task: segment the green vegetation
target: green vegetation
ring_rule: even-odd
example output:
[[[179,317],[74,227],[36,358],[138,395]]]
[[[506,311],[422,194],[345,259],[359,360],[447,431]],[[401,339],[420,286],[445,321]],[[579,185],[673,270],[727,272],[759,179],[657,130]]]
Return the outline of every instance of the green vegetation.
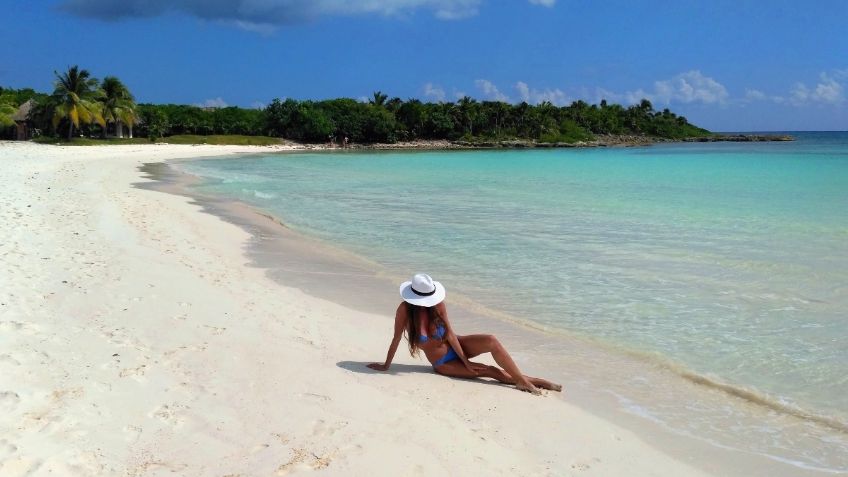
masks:
[[[187,144],[191,145],[198,144],[223,145],[271,145],[280,144],[284,141],[279,138],[264,136],[224,135],[201,136],[197,135],[177,135],[164,138],[159,138],[155,142],[171,144]],[[32,141],[43,144],[80,145],[80,146],[103,145],[143,144],[152,142],[149,138],[97,138],[75,137],[69,140],[63,137],[41,136]]]
[[[0,102],[0,128],[5,128],[13,126],[14,122],[11,117],[18,109],[10,103]]]
[[[41,144],[53,144],[75,146],[110,145],[137,144],[145,144],[150,143],[149,138],[101,138],[75,137],[68,139],[63,136],[40,136],[32,139],[32,141]]]
[[[281,144],[283,141],[279,138],[264,136],[226,135],[212,135],[208,136],[188,135],[174,135],[162,139],[161,141],[170,144],[200,144],[223,145],[270,145]]]
[[[0,87],[0,139],[14,138],[15,124],[12,117],[17,111],[20,105],[31,99],[34,99],[43,101],[46,95],[37,93],[36,91],[30,88],[18,89],[9,89]]]
[[[188,105],[178,105],[168,104],[164,105],[140,104],[137,108],[137,113],[139,117],[138,131],[139,135],[158,138],[167,136],[188,134],[193,135],[266,135],[265,122],[265,115],[262,110],[233,107],[215,108],[204,108]]]
[[[123,137],[123,125],[148,140],[181,143],[234,144],[274,144],[281,138],[314,143],[388,143],[426,139],[493,141],[518,139],[554,143],[570,143],[591,141],[602,135],[628,135],[675,139],[710,136],[711,132],[695,126],[667,109],[657,112],[649,100],[627,107],[602,101],[597,106],[580,100],[562,108],[546,102],[536,105],[474,100],[466,96],[455,102],[425,103],[416,99],[402,100],[377,91],[367,103],[344,98],[319,101],[286,99],[275,99],[264,109],[250,109],[235,107],[209,108],[187,105],[136,104],[127,87],[116,78],[107,76],[100,84],[86,71],[75,66],[57,77],[55,92],[50,96],[27,89],[16,90],[0,88],[0,137],[9,137],[14,129],[9,127],[10,107],[16,107],[31,98],[37,103],[28,117],[35,128],[48,136],[72,138],[76,134],[87,138],[106,137],[111,126],[118,138]]]
[[[556,131],[548,132],[541,135],[539,139],[541,142],[556,143],[562,142],[567,143],[572,143],[589,141],[593,141],[595,137],[585,129],[580,126],[572,119],[566,119],[560,123]]]

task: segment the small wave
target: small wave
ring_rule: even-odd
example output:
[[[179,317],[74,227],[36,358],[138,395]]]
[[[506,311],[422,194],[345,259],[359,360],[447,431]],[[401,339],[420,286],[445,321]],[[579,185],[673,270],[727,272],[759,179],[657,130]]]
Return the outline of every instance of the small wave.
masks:
[[[692,383],[721,391],[729,395],[783,414],[821,425],[844,434],[848,434],[848,423],[835,417],[817,413],[803,409],[799,407],[773,398],[765,394],[739,386],[723,382],[691,371],[670,363],[665,363],[664,366]]]
[[[242,192],[247,195],[252,195],[257,198],[268,200],[273,199],[278,197],[277,194],[271,193],[262,192],[257,190],[249,189],[242,189]]]

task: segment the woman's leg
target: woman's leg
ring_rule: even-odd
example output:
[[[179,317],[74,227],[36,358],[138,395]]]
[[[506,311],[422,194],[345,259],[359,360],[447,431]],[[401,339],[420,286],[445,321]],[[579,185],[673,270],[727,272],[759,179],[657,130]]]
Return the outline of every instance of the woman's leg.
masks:
[[[472,370],[469,371],[459,360],[455,360],[436,367],[435,369],[437,373],[448,376],[462,378],[472,378],[485,377],[494,379],[504,384],[517,385],[516,381],[504,371],[497,367],[471,362]],[[540,378],[525,376],[534,385],[541,388],[554,391],[561,391],[561,386]]]
[[[479,376],[492,378],[504,383],[511,384],[515,384],[515,380],[503,370],[495,366],[479,365],[485,368]],[[562,386],[544,379],[528,376],[523,376],[535,386],[548,390],[555,391],[562,391]]]
[[[527,376],[523,375],[509,354],[494,335],[487,335],[480,334],[476,335],[457,336],[463,351],[468,358],[474,357],[487,352],[491,353],[497,364],[500,365],[507,374],[515,379],[515,385],[521,390],[531,392],[536,390],[535,385],[529,380]]]
[[[516,381],[510,376],[498,368],[493,366],[485,365],[480,363],[470,362],[471,367],[470,371],[460,360],[456,359],[435,367],[435,371],[439,374],[452,377],[463,378],[474,378],[487,377],[495,379],[500,382],[505,384],[516,385]]]

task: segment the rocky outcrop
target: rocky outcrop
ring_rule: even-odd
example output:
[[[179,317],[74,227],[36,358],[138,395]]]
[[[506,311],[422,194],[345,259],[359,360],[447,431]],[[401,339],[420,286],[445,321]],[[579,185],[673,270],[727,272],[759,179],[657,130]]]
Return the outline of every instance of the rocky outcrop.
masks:
[[[754,142],[777,141],[794,141],[793,137],[785,135],[716,134],[708,136],[677,139],[673,139],[636,135],[598,135],[594,141],[585,141],[572,143],[558,142],[540,142],[532,140],[518,139],[495,141],[480,140],[472,141],[425,140],[393,143],[369,144],[349,144],[348,149],[405,150],[411,149],[432,150],[471,149],[513,149],[536,148],[577,148],[600,147],[629,147],[644,146],[659,143],[692,142]],[[323,149],[319,144],[316,148]]]
[[[774,141],[778,142],[789,141],[795,141],[794,137],[786,135],[757,135],[735,134],[729,135],[719,134],[709,136],[683,139],[684,142],[770,142]]]

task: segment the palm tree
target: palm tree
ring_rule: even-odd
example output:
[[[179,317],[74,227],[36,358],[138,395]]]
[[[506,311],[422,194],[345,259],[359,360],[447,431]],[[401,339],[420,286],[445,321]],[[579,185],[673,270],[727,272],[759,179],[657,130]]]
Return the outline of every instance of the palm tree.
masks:
[[[132,138],[132,129],[137,117],[135,111],[136,104],[132,95],[124,84],[117,77],[107,76],[102,82],[101,87],[103,94],[101,99],[102,103],[103,117],[107,123],[114,123],[116,126],[116,136],[123,139],[123,123],[128,124],[130,138]],[[104,137],[106,132],[104,128]]]
[[[68,139],[72,138],[74,127],[79,128],[80,122],[89,123],[96,122],[105,128],[105,120],[103,119],[101,107],[96,101],[103,93],[99,90],[97,80],[91,76],[87,70],[81,70],[75,65],[62,74],[54,71],[56,77],[55,88],[52,97],[56,105],[53,120],[54,129],[61,120],[67,118],[69,122]]]
[[[457,101],[458,111],[465,130],[466,130],[469,135],[473,136],[473,124],[477,116],[477,102],[468,96],[464,96]]]
[[[15,123],[11,116],[17,112],[17,108],[12,105],[5,102],[0,102],[0,127],[6,127],[14,125]]]
[[[397,113],[397,112],[403,104],[403,101],[398,97],[394,97],[390,99],[385,103],[386,108],[390,111]]]
[[[388,96],[380,91],[375,91],[373,94],[373,99],[369,100],[369,103],[373,104],[377,106],[383,106],[388,98]]]

